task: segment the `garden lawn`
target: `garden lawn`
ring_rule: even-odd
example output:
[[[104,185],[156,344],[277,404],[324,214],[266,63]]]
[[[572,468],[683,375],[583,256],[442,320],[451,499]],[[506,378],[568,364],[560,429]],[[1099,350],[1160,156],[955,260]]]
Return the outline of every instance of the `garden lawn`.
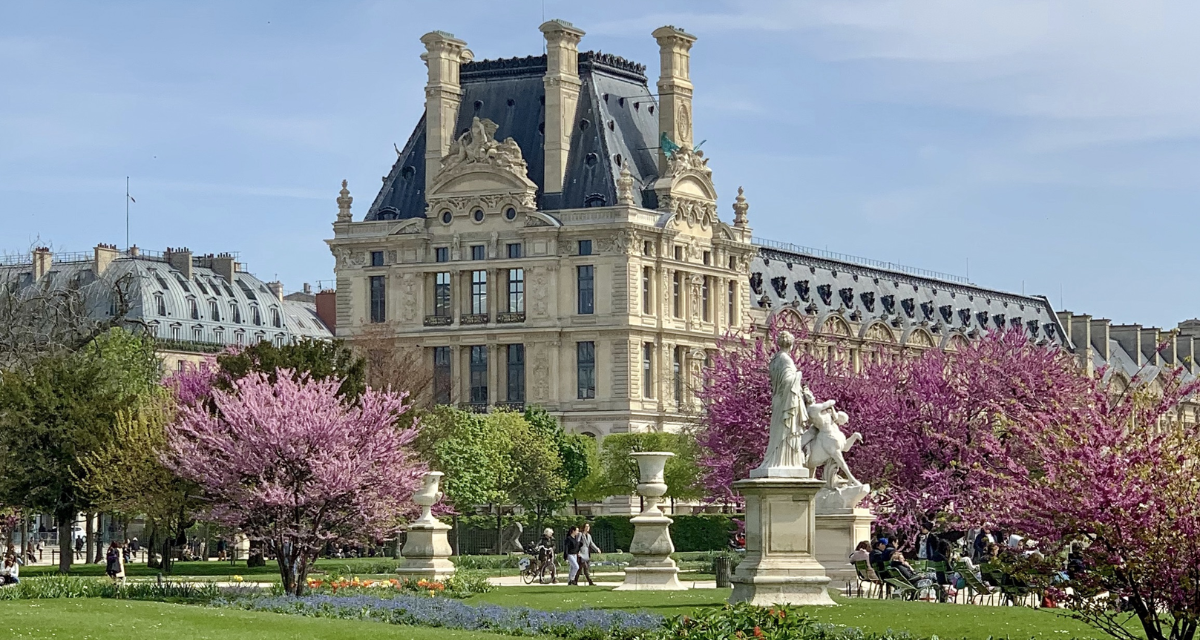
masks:
[[[349,638],[369,638],[375,640],[503,640],[510,637],[486,633],[395,625],[353,620],[327,619],[160,603],[89,598],[0,602],[0,637],[24,640],[127,640],[134,638],[141,640],[345,640]]]
[[[944,640],[963,638],[985,640],[990,637],[1019,639],[1036,638],[1105,638],[1102,634],[1056,610],[1036,610],[1025,607],[1001,607],[836,597],[839,607],[812,607],[804,609],[817,621],[855,627],[868,631],[882,632],[891,629],[925,637],[936,635]],[[642,610],[666,616],[689,613],[696,608],[722,606],[730,593],[728,589],[701,589],[671,592],[653,592],[613,591],[607,588],[575,587],[504,587],[469,598],[466,602],[474,604],[485,602],[510,606],[519,605],[548,610],[580,608]]]

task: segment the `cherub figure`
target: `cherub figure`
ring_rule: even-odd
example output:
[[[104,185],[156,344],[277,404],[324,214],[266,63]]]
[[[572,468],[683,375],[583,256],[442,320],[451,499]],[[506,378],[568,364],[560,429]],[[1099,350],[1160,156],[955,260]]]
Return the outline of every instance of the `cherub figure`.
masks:
[[[848,416],[845,412],[834,410],[835,399],[818,403],[809,403],[807,407],[809,428],[802,434],[801,445],[807,448],[806,465],[814,476],[817,469],[823,467],[823,476],[829,489],[836,489],[838,484],[837,477],[840,471],[850,485],[861,485],[850,470],[844,459],[844,452],[848,451],[855,443],[862,440],[861,433],[855,432],[847,438],[840,427],[848,423]]]

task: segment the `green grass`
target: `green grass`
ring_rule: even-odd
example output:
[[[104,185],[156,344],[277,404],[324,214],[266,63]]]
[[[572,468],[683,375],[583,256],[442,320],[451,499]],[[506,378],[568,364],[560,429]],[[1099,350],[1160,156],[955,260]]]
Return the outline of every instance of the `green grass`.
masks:
[[[265,566],[249,568],[243,560],[232,566],[229,562],[207,561],[174,562],[170,576],[174,579],[202,580],[206,579],[227,580],[236,574],[248,581],[280,582],[278,565],[272,559]],[[321,559],[315,567],[312,575],[321,576],[331,572],[341,575],[378,576],[394,577],[394,571],[400,561],[386,558],[359,558],[355,559]],[[78,564],[73,564],[68,575],[87,577],[105,576],[103,564]],[[144,563],[130,563],[125,566],[128,578],[154,577],[160,574],[162,570],[147,567]],[[22,567],[21,573],[22,577],[57,575],[57,566],[41,566]],[[380,574],[380,569],[387,569]]]
[[[805,610],[817,621],[856,627],[869,631],[901,630],[925,637],[935,635],[945,640],[964,638],[984,640],[990,637],[1027,638],[1104,638],[1102,634],[1056,610],[1036,610],[1025,607],[998,607],[835,597],[840,607],[813,607]],[[504,587],[468,599],[469,604],[486,602],[503,605],[519,605],[548,610],[588,607],[603,609],[643,610],[662,615],[677,615],[691,612],[694,608],[722,606],[730,593],[728,589],[708,589],[673,592],[642,592],[614,591],[604,588]]]
[[[374,640],[500,640],[507,637],[488,633],[405,626],[350,620],[326,619],[159,603],[95,599],[52,600],[0,602],[0,637],[24,640],[178,640],[339,640],[350,638],[370,638]]]

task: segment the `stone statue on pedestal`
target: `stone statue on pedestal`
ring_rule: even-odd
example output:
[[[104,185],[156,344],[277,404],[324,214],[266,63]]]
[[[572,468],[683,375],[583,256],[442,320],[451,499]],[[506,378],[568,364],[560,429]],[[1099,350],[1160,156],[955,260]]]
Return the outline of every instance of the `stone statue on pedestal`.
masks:
[[[778,348],[769,365],[772,396],[769,439],[762,465],[751,471],[750,478],[779,477],[810,477],[802,446],[803,430],[808,421],[807,402],[806,396],[811,397],[804,386],[801,373],[797,368],[789,353],[795,339],[787,330],[777,336],[776,343]]]

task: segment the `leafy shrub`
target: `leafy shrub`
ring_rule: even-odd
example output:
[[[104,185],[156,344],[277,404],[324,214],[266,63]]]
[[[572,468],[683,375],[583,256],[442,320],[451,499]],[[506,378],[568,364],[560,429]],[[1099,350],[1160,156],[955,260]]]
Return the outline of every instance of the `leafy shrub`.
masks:
[[[664,629],[656,636],[657,640],[670,640],[686,638],[690,640],[722,640],[741,638],[771,640],[796,640],[810,637],[813,631],[813,624],[807,616],[796,609],[787,607],[760,607],[743,603],[718,608],[701,610],[690,616],[685,615],[669,618],[664,624]]]
[[[367,595],[337,596],[319,594],[296,597],[247,597],[213,600],[215,606],[319,617],[374,620],[392,623],[469,630],[475,630],[523,636],[544,634],[571,640],[591,640],[631,638],[638,634],[657,630],[662,622],[662,617],[646,613],[632,613],[616,610],[581,609],[561,611],[544,611],[522,607],[504,607],[496,605],[468,605],[454,599],[399,595],[388,598]]]
[[[633,527],[630,516],[557,516],[543,517],[540,526],[536,516],[531,513],[519,516],[507,516],[502,519],[505,526],[515,521],[521,522],[525,532],[522,537],[527,542],[540,537],[540,530],[548,527],[554,529],[556,538],[560,541],[570,526],[587,522],[591,523],[594,537],[599,541],[605,541],[601,546],[605,551],[628,550],[633,536]],[[719,551],[727,549],[731,534],[738,529],[734,516],[721,514],[673,515],[674,523],[670,529],[677,552],[705,551]],[[456,520],[462,531],[461,539],[465,551],[470,552],[476,550],[467,542],[477,537],[467,533],[471,531],[493,541],[496,528],[495,516],[463,516]],[[450,540],[456,540],[454,531],[449,533]],[[501,568],[480,566],[470,568]]]
[[[485,574],[474,571],[459,570],[445,581],[447,594],[457,598],[462,598],[474,594],[486,593],[494,589]]]
[[[98,578],[85,578],[65,576],[49,576],[45,577],[34,577],[22,579],[18,584],[0,588],[0,600],[46,599],[69,598],[115,597],[118,587],[109,580]]]

